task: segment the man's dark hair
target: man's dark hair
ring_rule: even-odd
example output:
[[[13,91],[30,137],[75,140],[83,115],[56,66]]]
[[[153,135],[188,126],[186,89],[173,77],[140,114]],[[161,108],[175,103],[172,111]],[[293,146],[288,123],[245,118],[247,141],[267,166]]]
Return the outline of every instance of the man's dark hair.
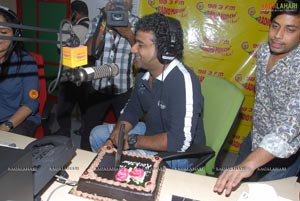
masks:
[[[180,23],[177,19],[168,17],[158,13],[152,13],[154,14],[147,15],[142,18],[137,22],[136,27],[136,31],[151,32],[153,32],[154,36],[153,41],[158,51],[158,52],[162,50],[166,47],[170,47],[171,35],[170,29],[169,27],[168,18],[172,20],[174,25],[175,23],[175,29],[173,26],[172,34],[175,34],[176,38],[176,42],[174,48],[175,48],[176,56],[177,59],[182,59],[183,55],[183,31]]]
[[[88,16],[88,8],[85,2],[78,0],[76,0],[72,2],[71,5],[71,11],[73,12],[75,11],[83,15]]]
[[[292,15],[296,15],[300,16],[300,4],[299,0],[277,0],[277,1],[273,7],[271,13],[271,19],[270,17],[271,22],[278,16],[283,14]]]

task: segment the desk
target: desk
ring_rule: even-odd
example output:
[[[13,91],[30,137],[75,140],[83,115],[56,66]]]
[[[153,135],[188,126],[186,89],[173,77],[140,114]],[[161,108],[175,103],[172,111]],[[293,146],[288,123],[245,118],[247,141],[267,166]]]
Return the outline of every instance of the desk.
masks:
[[[248,187],[247,183],[243,183],[237,190],[232,193],[230,197],[226,197],[223,195],[218,195],[212,191],[216,178],[188,173],[167,169],[164,178],[159,199],[161,201],[170,201],[173,194],[176,195],[204,201],[216,201],[237,200],[243,191],[248,191]],[[263,183],[273,186],[279,196],[292,200],[299,200],[300,184],[296,182],[297,177],[292,177]],[[69,179],[77,181],[85,169],[96,155],[95,153],[77,149],[75,157],[72,160],[70,164],[66,169],[69,175]],[[58,189],[51,195],[54,189],[61,186],[61,184],[57,182],[53,182],[49,187],[42,195],[42,200],[45,201],[51,196],[50,201],[87,201],[88,199],[81,198],[68,193],[72,187],[70,186],[64,186]],[[22,148],[35,139],[19,135],[0,131],[1,141],[16,143],[17,147]]]

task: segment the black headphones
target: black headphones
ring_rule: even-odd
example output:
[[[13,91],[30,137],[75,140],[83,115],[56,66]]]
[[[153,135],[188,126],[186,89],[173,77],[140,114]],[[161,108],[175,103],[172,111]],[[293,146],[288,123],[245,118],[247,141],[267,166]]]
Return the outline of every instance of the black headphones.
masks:
[[[15,12],[8,8],[4,6],[0,5],[0,9],[2,12],[7,14],[12,20],[13,21],[9,23],[20,24],[21,24],[21,23]],[[17,37],[21,37],[21,30],[18,28],[14,28],[15,30],[14,36]]]
[[[168,64],[172,62],[176,57],[177,56],[176,43],[177,40],[176,35],[176,30],[177,25],[176,21],[171,18],[167,17],[166,18],[166,19],[168,27],[168,35],[169,40],[164,42],[162,43],[164,44],[159,45],[158,50],[157,56],[159,61],[164,64]]]

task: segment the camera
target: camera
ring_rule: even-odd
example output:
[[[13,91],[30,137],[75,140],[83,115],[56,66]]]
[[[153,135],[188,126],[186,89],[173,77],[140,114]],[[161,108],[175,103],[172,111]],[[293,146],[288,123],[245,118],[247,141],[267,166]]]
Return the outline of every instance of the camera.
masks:
[[[113,1],[112,2],[113,6],[107,11],[106,16],[106,22],[107,26],[114,27],[128,26],[128,12],[126,8],[126,6],[123,0],[115,0]]]

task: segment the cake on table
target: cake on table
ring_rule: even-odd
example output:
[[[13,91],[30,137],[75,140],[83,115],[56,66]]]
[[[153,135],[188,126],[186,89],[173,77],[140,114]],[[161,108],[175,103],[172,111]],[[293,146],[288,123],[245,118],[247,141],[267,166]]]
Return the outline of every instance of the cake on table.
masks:
[[[138,201],[155,201],[158,196],[164,171],[161,158],[157,156],[150,156],[133,154],[123,150],[120,164],[118,168],[114,168],[116,149],[110,146],[105,146],[97,155],[93,161],[81,176],[77,186],[72,189],[71,193],[75,195],[95,200],[108,200],[113,199],[117,200]]]

